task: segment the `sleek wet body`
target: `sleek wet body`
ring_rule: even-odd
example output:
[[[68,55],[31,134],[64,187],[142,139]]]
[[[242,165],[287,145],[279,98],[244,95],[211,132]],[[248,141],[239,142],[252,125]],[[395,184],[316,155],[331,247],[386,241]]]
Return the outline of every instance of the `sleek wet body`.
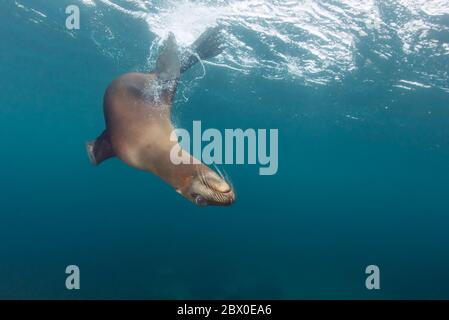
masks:
[[[228,205],[234,202],[235,195],[231,185],[220,175],[205,165],[197,161],[189,161],[190,164],[174,164],[170,158],[170,152],[179,143],[170,139],[174,128],[171,122],[171,108],[178,80],[181,73],[188,69],[199,60],[195,57],[206,58],[217,54],[219,50],[216,41],[207,41],[216,38],[217,30],[213,30],[200,37],[194,45],[195,55],[187,57],[182,63],[179,58],[175,39],[173,35],[169,36],[159,57],[155,71],[150,73],[127,73],[114,80],[106,90],[104,98],[104,112],[106,128],[102,134],[95,140],[87,144],[88,153],[92,163],[98,164],[107,159],[116,156],[129,165],[136,168],[154,173],[172,186],[178,192],[191,201],[199,205]],[[183,151],[183,156],[191,158],[192,156]]]

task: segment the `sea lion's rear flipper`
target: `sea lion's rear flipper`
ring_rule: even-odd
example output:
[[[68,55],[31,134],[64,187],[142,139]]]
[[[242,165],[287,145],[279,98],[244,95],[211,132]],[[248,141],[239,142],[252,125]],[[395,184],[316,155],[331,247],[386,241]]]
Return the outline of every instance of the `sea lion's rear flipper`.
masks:
[[[210,59],[220,54],[224,49],[224,29],[220,26],[210,28],[200,35],[200,36],[190,47],[187,55],[182,58],[181,69],[181,73],[185,72],[199,61],[198,58],[202,60]]]
[[[88,155],[89,159],[93,165],[98,165],[105,160],[114,156],[116,156],[112,148],[108,135],[105,130],[97,139],[90,141],[86,143],[86,148]]]
[[[159,81],[167,82],[176,81],[180,76],[180,71],[181,65],[178,53],[178,48],[176,40],[174,35],[171,32],[168,37],[165,41],[156,63],[156,68],[155,72],[157,76]]]

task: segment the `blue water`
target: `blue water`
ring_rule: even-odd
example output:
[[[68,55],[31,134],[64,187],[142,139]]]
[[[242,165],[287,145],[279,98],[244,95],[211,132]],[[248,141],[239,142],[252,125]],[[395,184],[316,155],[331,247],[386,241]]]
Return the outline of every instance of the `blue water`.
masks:
[[[445,1],[349,1],[123,1],[81,1],[7,0],[0,2],[0,142],[0,298],[120,298],[165,299],[270,298],[275,299],[332,298],[449,298],[449,3]],[[193,120],[201,120],[205,128],[279,128],[279,172],[274,176],[259,176],[257,165],[224,165],[239,197],[233,207],[195,207],[155,176],[134,169],[114,158],[97,167],[90,166],[83,144],[103,131],[102,96],[110,81],[124,72],[152,70],[162,38],[172,30],[181,45],[187,45],[217,20],[227,26],[228,49],[209,64],[199,65],[184,75],[174,105],[174,121],[178,127],[191,128]],[[81,289],[70,291],[65,288],[65,268],[72,263],[81,268]],[[76,3],[81,9],[81,30],[65,29],[65,7]],[[365,267],[371,264],[380,266],[381,290],[370,291],[365,288]]]

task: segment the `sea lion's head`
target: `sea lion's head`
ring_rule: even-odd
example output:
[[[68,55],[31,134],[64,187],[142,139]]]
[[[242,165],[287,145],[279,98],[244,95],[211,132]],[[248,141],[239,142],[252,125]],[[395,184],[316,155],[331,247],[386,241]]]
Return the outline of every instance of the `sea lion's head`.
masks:
[[[205,206],[209,205],[220,206],[227,206],[232,204],[235,200],[236,196],[231,183],[222,175],[215,172],[206,166],[207,169],[198,170],[197,174],[193,178],[189,186],[182,194],[189,200],[199,206]]]

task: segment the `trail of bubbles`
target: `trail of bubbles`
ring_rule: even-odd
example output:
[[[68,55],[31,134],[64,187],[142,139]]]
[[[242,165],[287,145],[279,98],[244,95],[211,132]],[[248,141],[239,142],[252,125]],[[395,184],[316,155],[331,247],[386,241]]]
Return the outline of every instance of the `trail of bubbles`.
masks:
[[[165,38],[170,31],[174,33],[180,45],[186,47],[208,28],[219,23],[227,27],[226,37],[229,48],[212,62],[216,66],[225,67],[237,72],[249,73],[254,72],[271,79],[298,78],[309,84],[323,84],[344,79],[348,74],[365,67],[375,68],[385,62],[390,62],[396,65],[407,65],[411,59],[421,62],[410,81],[431,82],[436,86],[447,88],[447,73],[440,67],[448,64],[449,45],[440,34],[449,32],[449,27],[438,18],[449,14],[449,0],[399,0],[384,2],[373,0],[362,1],[358,0],[323,1],[313,0],[223,0],[212,1],[202,0],[172,0],[160,1],[138,0],[95,0],[95,4],[100,4],[146,23],[149,29],[158,39]],[[429,68],[439,66],[430,80],[427,76]],[[158,50],[159,45],[153,45],[150,55]]]

